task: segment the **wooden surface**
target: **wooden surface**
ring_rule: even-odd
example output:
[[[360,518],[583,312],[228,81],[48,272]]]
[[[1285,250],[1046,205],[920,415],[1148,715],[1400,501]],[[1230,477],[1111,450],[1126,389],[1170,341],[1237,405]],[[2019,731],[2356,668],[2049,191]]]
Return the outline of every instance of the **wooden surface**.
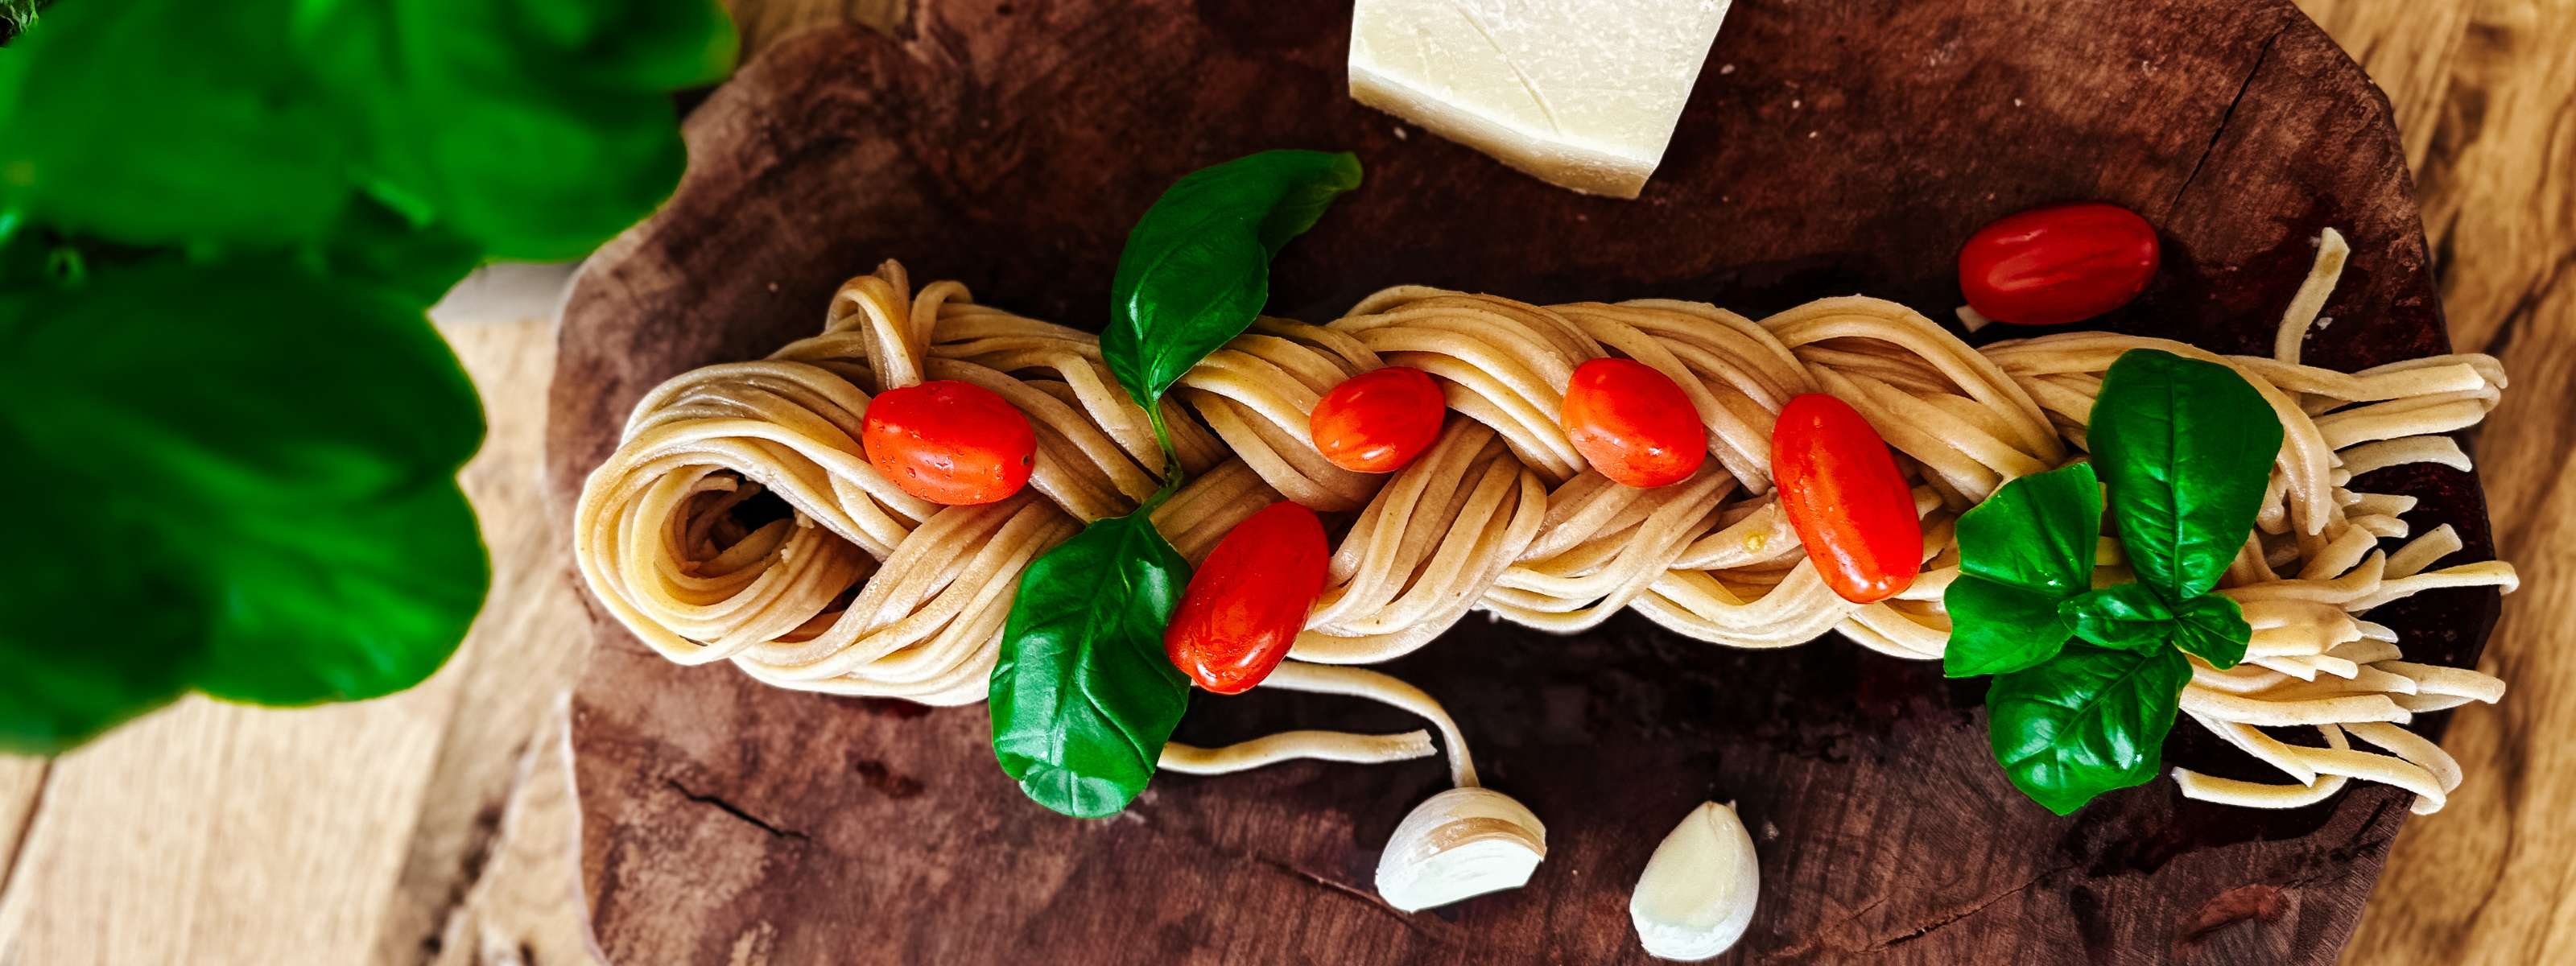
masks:
[[[2165,238],[2165,270],[2136,304],[2088,325],[2178,337],[2223,352],[2263,352],[2325,226],[2340,227],[2357,249],[2307,358],[2347,369],[2438,353],[2448,344],[2389,106],[2331,40],[2289,4],[1738,3],[1658,176],[1639,202],[1577,197],[1342,98],[1347,18],[1331,7],[1247,17],[1225,5],[1060,3],[1027,10],[928,0],[901,41],[852,28],[807,34],[773,48],[691,115],[692,172],[664,211],[588,263],[566,307],[547,448],[558,513],[568,516],[582,476],[607,456],[636,398],[667,377],[804,337],[837,283],[883,257],[902,257],[917,279],[959,278],[989,303],[1096,330],[1120,240],[1161,188],[1187,170],[1270,146],[1328,146],[1359,151],[1370,179],[1284,254],[1273,272],[1272,311],[1318,321],[1390,283],[1425,283],[1545,302],[1659,296],[1705,300],[1756,314],[1859,289],[1939,314],[1956,303],[1954,244],[1991,219],[2049,201],[2101,197],[2149,214]],[[1117,820],[1073,822],[1024,801],[990,760],[986,713],[780,692],[726,668],[674,666],[595,610],[598,648],[571,705],[585,868],[599,942],[615,962],[1013,962],[1042,952],[1053,962],[1644,962],[1623,914],[1629,886],[1662,833],[1701,799],[1733,800],[1760,837],[1766,904],[1728,962],[2333,962],[2357,920],[2408,796],[2367,786],[2308,809],[2264,813],[2185,802],[2168,782],[2108,796],[2068,819],[2023,800],[1991,765],[1978,686],[1832,638],[1785,651],[1745,652],[1688,642],[1631,616],[1569,638],[1474,620],[1387,669],[1448,703],[1489,780],[1549,822],[1550,856],[1526,888],[1408,917],[1375,900],[1369,873],[1393,824],[1441,782],[1436,761],[1370,768],[1305,762],[1211,780],[1169,776]],[[1179,739],[1209,745],[1293,727],[1401,728],[1404,719],[1318,698],[1196,700]],[[2469,661],[2495,611],[2492,591],[2431,593],[2375,611],[2420,661]],[[2488,552],[2477,482],[2449,469],[2417,466],[2355,483],[2426,498],[2413,526],[2457,525],[2477,560]],[[2168,758],[2219,774],[2262,778],[2262,769],[2185,724]]]
[[[2441,264],[2442,296],[2458,347],[2499,355],[2515,382],[2476,440],[2499,552],[2526,575],[2522,591],[2508,598],[2486,664],[2513,687],[2504,704],[2459,711],[2446,744],[2476,778],[2438,817],[2406,825],[2346,962],[2371,965],[2576,963],[2576,818],[2566,806],[2576,795],[2576,689],[2576,541],[2576,478],[2568,472],[2576,446],[2576,185],[2576,1],[2530,0],[2389,4],[2336,0],[2315,12],[2351,42],[2392,91],[2442,91],[2411,109],[2431,130],[2416,168],[2426,224]],[[2441,47],[2454,24],[2462,25],[2447,67],[2422,52]]]
[[[488,747],[388,756],[404,731],[442,741],[455,718],[486,717],[485,734],[507,734],[486,703],[558,690],[587,633],[572,589],[557,582],[519,580],[496,587],[492,607],[553,619],[500,637],[483,631],[429,687],[367,706],[439,704],[434,713],[368,710],[399,721],[370,732],[336,710],[173,709],[53,765],[0,758],[0,964],[504,964],[588,962],[574,880],[564,749],[531,728]],[[2560,737],[2576,729],[2576,626],[2558,616],[2576,589],[2576,553],[2558,530],[2572,517],[2567,415],[2576,404],[2576,289],[2576,200],[2569,197],[2576,136],[2576,0],[2310,0],[2303,4],[2390,93],[2410,156],[2456,345],[2500,354],[2517,380],[2478,446],[2499,549],[2525,576],[2487,650],[2486,663],[2516,688],[2501,708],[2464,708],[2444,742],[2472,772],[2443,814],[2407,823],[2344,963],[2356,966],[2537,963],[2576,960],[2576,825],[2561,804],[2576,793],[2576,750]],[[486,398],[496,437],[481,466],[524,484],[469,487],[487,520],[539,518],[535,445],[506,446],[513,425],[531,440],[541,418],[555,346],[543,321],[504,324],[448,327]],[[735,0],[752,43],[774,43],[808,17],[828,21],[871,4],[797,0]],[[559,567],[558,541],[494,539],[497,570],[527,575]],[[114,936],[182,931],[264,937],[260,943],[117,945]],[[80,766],[84,759],[141,761],[152,787],[119,792],[111,783],[131,767]],[[187,770],[217,718],[230,717],[216,767]],[[217,812],[293,819],[232,823],[219,856],[208,816]],[[204,887],[206,863],[221,862],[257,892]],[[407,771],[431,775],[413,795],[368,794]],[[139,860],[126,839],[164,833],[175,851]],[[440,695],[438,683],[485,664],[486,683]],[[462,780],[441,760],[478,766],[502,787]],[[406,871],[419,853],[460,855],[450,866]],[[41,868],[30,868],[28,846],[60,835]],[[64,835],[71,818],[103,834],[92,840]],[[98,897],[131,897],[103,913],[82,908]],[[363,817],[318,825],[305,819],[324,812]],[[327,864],[297,858],[301,849],[335,854]],[[76,801],[100,815],[63,818]],[[756,940],[738,962],[761,963]]]

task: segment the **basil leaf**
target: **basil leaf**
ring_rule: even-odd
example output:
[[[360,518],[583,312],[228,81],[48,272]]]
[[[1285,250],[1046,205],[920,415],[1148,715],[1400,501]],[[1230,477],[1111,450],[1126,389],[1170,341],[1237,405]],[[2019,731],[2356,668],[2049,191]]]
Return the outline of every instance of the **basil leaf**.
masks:
[[[0,577],[11,589],[0,597],[0,659],[9,669],[0,675],[0,752],[50,754],[66,750],[118,723],[180,697],[202,656],[208,608],[178,568],[153,565],[173,555],[144,516],[149,511],[75,476],[55,475],[57,485],[44,495],[45,510],[13,519],[12,543],[48,552],[0,554]],[[0,419],[0,449],[14,455],[36,452],[13,419]],[[14,456],[0,459],[13,476],[29,472]],[[113,642],[102,641],[102,623],[113,626]]]
[[[2157,350],[2139,349],[2126,352],[2110,367],[2089,419],[2088,442],[2109,491],[2114,520],[2140,583],[2162,594],[2169,603],[2189,600],[2210,591],[2245,544],[2284,438],[2281,423],[2259,393],[2230,368]]]
[[[1962,574],[1945,590],[1944,603],[1954,625],[1943,659],[1944,676],[1955,678],[2004,673],[2034,666],[2053,657],[2075,632],[2074,618],[2061,613],[2062,600],[2055,595]]]
[[[2175,646],[2208,662],[2217,669],[2225,670],[2243,661],[2253,631],[2243,617],[2241,608],[2234,600],[2214,593],[2199,596],[2174,609],[2175,622],[2171,639]]]
[[[1988,696],[1990,741],[1998,762],[2016,788],[2059,815],[2070,814],[2103,792],[2146,783],[2159,773],[2161,746],[2178,710],[2178,696],[2191,677],[2190,665],[2177,650],[2159,647],[2142,651],[2107,649],[2072,643],[2044,665],[1995,677]]]
[[[140,264],[93,265],[82,286],[44,286],[0,299],[0,460],[11,477],[44,499],[20,552],[0,557],[0,692],[0,746],[24,752],[58,752],[192,688],[229,699],[282,706],[377,696],[419,683],[451,654],[480,605],[489,576],[483,549],[454,473],[478,446],[483,426],[473,388],[416,306],[391,293],[317,275],[278,257],[197,264],[165,258]]]
[[[2060,608],[2075,620],[2075,636],[2104,647],[2139,649],[2162,646],[2174,629],[2175,614],[2154,591],[2139,583],[2112,586],[2088,592],[2065,602]]]
[[[1161,637],[1186,583],[1188,566],[1150,523],[1150,514],[1179,484],[1178,459],[1158,414],[1154,424],[1168,464],[1165,486],[1132,515],[1095,522],[1076,538],[1035,560],[1021,579],[992,678],[989,698],[997,760],[1031,798],[1068,816],[1099,817],[1118,813],[1146,786],[1187,703],[1188,681],[1166,657]],[[1273,150],[1194,172],[1168,189],[1132,230],[1114,282],[1112,320],[1100,342],[1105,361],[1134,400],[1152,414],[1163,392],[1197,362],[1248,327],[1266,300],[1269,262],[1289,239],[1311,227],[1334,197],[1359,185],[1360,169],[1355,156]]]
[[[442,223],[415,227],[395,212],[374,200],[361,198],[345,209],[330,235],[304,251],[306,263],[320,267],[324,273],[389,288],[410,303],[424,309],[436,303],[483,260],[480,247]]]
[[[2059,604],[2090,588],[2102,511],[2100,488],[2089,465],[2078,464],[2010,481],[1988,500],[1964,514],[1956,525],[1962,572],[1945,593],[1945,605],[1954,623],[1944,662],[1945,676],[1963,677],[2019,670],[2049,659],[2074,631],[2073,618],[2060,615]]]
[[[1170,187],[1134,226],[1122,254],[1113,284],[1111,321],[1101,337],[1101,349],[1106,362],[1134,400],[1150,412],[1168,387],[1206,356],[1244,331],[1266,303],[1269,264],[1287,241],[1311,227],[1336,196],[1360,186],[1362,174],[1355,155],[1275,149],[1192,172]]]
[[[2009,481],[1987,500],[1963,514],[1956,525],[1963,573],[2068,598],[2091,588],[2103,507],[2101,489],[2091,465],[2079,463]]]
[[[59,5],[14,45],[0,70],[0,208],[59,229],[132,244],[275,249],[325,237],[355,198],[371,197],[402,213],[414,227],[444,225],[499,258],[574,258],[648,213],[673,187],[686,159],[667,91],[713,82],[727,70],[735,42],[728,19],[710,0],[234,0],[222,3],[129,0]]]
[[[1080,818],[1116,814],[1143,790],[1187,704],[1188,680],[1167,658],[1162,635],[1188,579],[1189,566],[1142,513],[1099,521],[1032,563],[1019,583],[991,679],[989,703],[997,759],[1030,798],[1055,811]]]

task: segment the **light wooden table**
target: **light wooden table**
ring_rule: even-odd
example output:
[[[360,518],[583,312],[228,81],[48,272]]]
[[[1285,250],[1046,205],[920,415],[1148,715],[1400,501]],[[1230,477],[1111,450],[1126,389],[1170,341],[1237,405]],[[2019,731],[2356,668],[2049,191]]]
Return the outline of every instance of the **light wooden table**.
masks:
[[[376,702],[291,711],[251,709],[192,698],[54,762],[0,758],[0,966],[285,966],[289,964],[547,964],[592,962],[581,927],[572,803],[558,696],[578,672],[588,637],[560,539],[543,517],[538,452],[555,346],[546,319],[442,324],[488,402],[492,438],[464,477],[495,555],[496,583],[487,609],[453,662],[420,688]],[[2344,962],[2372,966],[2576,962],[2576,819],[2562,803],[2575,794],[2576,654],[2576,539],[2576,478],[2566,474],[2576,444],[2576,74],[2576,0],[2301,0],[2388,91],[2406,141],[2458,348],[2499,354],[2515,382],[2476,442],[2500,551],[2524,573],[2485,659],[2514,689],[2500,706],[2463,709],[2446,742],[2471,774],[2444,813],[2408,823]],[[760,47],[806,24],[846,18],[881,24],[900,18],[901,0],[733,0],[748,43]]]

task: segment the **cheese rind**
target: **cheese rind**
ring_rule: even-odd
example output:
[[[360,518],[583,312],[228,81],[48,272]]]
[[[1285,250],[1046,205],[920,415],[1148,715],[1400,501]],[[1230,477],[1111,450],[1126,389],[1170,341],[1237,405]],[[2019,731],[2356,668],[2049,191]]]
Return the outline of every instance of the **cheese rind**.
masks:
[[[1355,99],[1482,151],[1534,176],[1579,191],[1634,198],[1658,164],[1730,3],[1726,0],[1358,0],[1354,16],[1348,79]]]

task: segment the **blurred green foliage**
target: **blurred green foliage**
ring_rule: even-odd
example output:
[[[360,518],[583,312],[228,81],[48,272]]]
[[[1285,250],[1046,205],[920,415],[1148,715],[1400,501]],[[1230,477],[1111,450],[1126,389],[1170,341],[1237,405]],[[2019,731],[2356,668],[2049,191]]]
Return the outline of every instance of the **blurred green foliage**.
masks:
[[[33,22],[45,4],[44,0],[0,0],[0,44],[5,44]]]
[[[445,661],[481,604],[489,565],[453,474],[479,444],[484,424],[471,387],[422,310],[482,260],[575,258],[647,214],[672,191],[685,160],[668,91],[715,82],[729,69],[735,34],[712,0],[248,0],[228,3],[77,0],[52,6],[0,53],[0,469],[27,497],[15,551],[0,563],[0,748],[57,752],[192,689],[229,699],[284,706],[374,696],[412,686]]]

